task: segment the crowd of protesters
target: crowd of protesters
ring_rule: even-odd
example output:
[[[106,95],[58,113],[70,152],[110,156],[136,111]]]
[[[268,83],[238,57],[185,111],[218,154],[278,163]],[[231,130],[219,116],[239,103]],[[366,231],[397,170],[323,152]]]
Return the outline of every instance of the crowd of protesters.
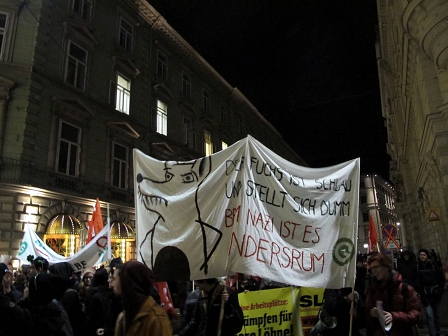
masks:
[[[0,314],[6,323],[0,324],[0,335],[116,335],[177,335],[181,336],[216,335],[218,331],[223,336],[234,335],[242,329],[244,321],[243,313],[238,301],[238,293],[284,287],[289,285],[247,274],[237,274],[229,278],[225,286],[219,278],[201,279],[194,282],[177,282],[172,297],[175,305],[182,314],[175,314],[161,301],[152,270],[138,261],[123,262],[118,258],[97,269],[87,268],[80,274],[74,272],[72,267],[67,261],[50,265],[45,259],[39,257],[32,260],[14,273],[11,264],[0,263]],[[416,256],[410,251],[405,251],[395,258],[376,252],[358,256],[356,266],[356,279],[354,288],[326,289],[324,293],[324,303],[319,314],[321,319],[325,316],[326,323],[316,325],[310,335],[345,335],[351,330],[351,335],[418,335],[417,326],[424,312],[430,336],[440,336],[440,323],[439,308],[444,290],[448,285],[448,272],[444,276],[442,264],[433,250],[420,249]],[[224,312],[222,323],[218,323],[221,304]]]
[[[69,262],[62,262],[50,265],[43,257],[31,258],[29,265],[24,265],[14,273],[11,266],[0,262],[0,314],[4,323],[0,323],[0,335],[47,335],[51,336],[106,335],[124,336],[153,335],[166,336],[176,334],[185,336],[216,334],[219,327],[221,336],[230,336],[240,331],[244,320],[242,310],[239,304],[237,293],[234,289],[222,284],[219,278],[203,279],[195,281],[198,288],[196,296],[190,297],[190,303],[185,294],[182,301],[182,291],[177,291],[175,298],[185,310],[191,309],[189,317],[177,324],[173,319],[179,318],[165,308],[157,289],[152,270],[142,263],[134,260],[124,263],[118,258],[97,269],[89,268],[81,274],[76,274]],[[221,303],[223,307],[222,323],[218,323]]]

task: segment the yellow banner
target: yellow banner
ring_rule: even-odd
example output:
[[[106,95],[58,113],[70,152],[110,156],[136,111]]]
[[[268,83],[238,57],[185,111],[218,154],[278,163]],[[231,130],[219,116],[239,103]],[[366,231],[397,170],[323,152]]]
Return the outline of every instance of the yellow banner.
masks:
[[[307,336],[314,325],[320,308],[323,302],[323,295],[324,289],[309,288],[287,287],[283,288],[243,293],[239,293],[239,302],[243,310],[244,316],[244,326],[238,336],[290,336],[294,335],[299,336]]]

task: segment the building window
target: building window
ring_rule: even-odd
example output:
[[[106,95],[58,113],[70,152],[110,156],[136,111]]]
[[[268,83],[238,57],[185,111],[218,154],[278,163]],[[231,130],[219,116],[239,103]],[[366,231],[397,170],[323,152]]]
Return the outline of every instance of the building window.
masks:
[[[191,137],[192,135],[192,141],[191,146],[189,146],[191,149],[196,150],[197,148],[197,137],[195,132],[192,132]]]
[[[364,196],[360,196],[360,203],[362,204],[366,204],[367,202],[367,198],[364,194]]]
[[[204,134],[204,141],[205,151],[205,155],[208,156],[213,154],[213,146],[211,133],[207,131],[205,131]]]
[[[203,90],[203,107],[204,111],[208,112],[210,109],[210,94],[207,90]]]
[[[239,128],[240,136],[243,137],[245,136],[245,132],[244,121],[245,120],[241,119],[239,121]]]
[[[3,55],[5,51],[6,39],[6,34],[8,19],[8,15],[5,13],[0,12],[0,57],[1,61],[3,59]]]
[[[220,114],[221,122],[222,124],[226,124],[227,122],[227,112],[225,106],[221,104],[220,107]]]
[[[226,149],[227,147],[228,149],[228,144],[226,142],[222,141],[221,145],[222,143],[222,150]]]
[[[112,185],[118,188],[125,189],[127,188],[128,164],[128,148],[120,145],[114,142],[113,147],[113,152],[112,157],[113,155],[112,176]]]
[[[185,97],[190,98],[191,94],[191,79],[189,75],[184,72],[182,74],[182,95]]]
[[[365,212],[362,213],[363,217],[363,221],[365,222],[368,222],[369,220],[369,214]]]
[[[189,146],[191,149],[192,143],[192,124],[191,120],[185,117],[183,117],[183,123],[182,127],[183,133],[183,140],[184,144]]]
[[[59,131],[58,146],[57,172],[68,175],[77,177],[78,173],[79,156],[80,152],[81,131],[79,128],[62,121],[61,122]]]
[[[130,95],[131,81],[121,75],[121,74],[117,73],[117,77],[116,100],[116,110],[117,110],[124,113],[129,114],[130,110]]]
[[[69,83],[78,89],[83,90],[85,89],[85,82],[87,63],[87,59],[88,55],[87,51],[83,49],[71,41],[68,41],[68,48],[66,64],[65,73],[65,82]]]
[[[72,5],[72,9],[73,11],[84,19],[88,21],[90,21],[91,15],[92,5],[92,1],[90,0],[73,0]]]
[[[158,50],[157,57],[157,73],[158,77],[162,79],[166,79],[167,77],[168,59],[164,54],[159,51]]]
[[[130,52],[132,51],[133,33],[133,26],[120,16],[119,38],[119,45],[122,47],[126,50]]]
[[[157,100],[157,132],[164,135],[167,135],[167,104],[159,100]]]

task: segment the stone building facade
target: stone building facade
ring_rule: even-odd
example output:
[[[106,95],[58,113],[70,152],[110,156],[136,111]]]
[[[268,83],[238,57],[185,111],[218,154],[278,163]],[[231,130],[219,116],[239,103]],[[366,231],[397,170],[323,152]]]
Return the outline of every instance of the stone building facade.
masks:
[[[105,221],[105,204],[109,204],[111,222],[119,221],[135,227],[132,149],[136,148],[160,160],[189,160],[216,152],[250,134],[277,153],[292,162],[305,166],[305,162],[287,145],[277,130],[268,122],[237,88],[233,87],[184,40],[146,0],[67,0],[23,1],[5,0],[0,3],[0,254],[17,256],[25,225],[31,225],[41,235],[45,233],[49,221],[58,214],[70,214],[84,225],[91,216],[96,197],[101,201]]]
[[[434,248],[444,260],[448,259],[448,95],[448,2],[444,1],[422,0],[398,1],[378,0],[379,38],[377,45],[377,54],[383,114],[388,132],[388,152],[392,159],[390,167],[390,179],[396,186],[398,199],[397,206],[399,220],[406,228],[407,239],[413,242],[412,249],[425,248]]]

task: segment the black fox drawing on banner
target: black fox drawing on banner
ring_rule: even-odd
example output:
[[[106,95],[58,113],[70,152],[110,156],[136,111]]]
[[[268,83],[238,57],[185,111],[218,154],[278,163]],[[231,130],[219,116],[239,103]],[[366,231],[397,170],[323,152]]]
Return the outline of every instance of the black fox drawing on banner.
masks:
[[[188,256],[189,251],[183,251],[176,246],[165,246],[157,252],[154,246],[154,237],[158,237],[162,234],[167,234],[171,238],[181,237],[186,230],[191,227],[191,223],[173,223],[169,217],[169,213],[176,213],[179,219],[179,212],[187,211],[194,204],[197,214],[195,222],[201,230],[203,249],[203,262],[199,270],[204,272],[206,276],[208,272],[208,263],[216,249],[222,237],[222,231],[203,221],[201,217],[201,212],[198,202],[198,196],[201,186],[211,172],[211,156],[186,162],[172,161],[165,161],[159,176],[144,176],[140,173],[136,175],[138,186],[138,198],[147,210],[151,216],[151,226],[144,236],[139,249],[140,256],[145,264],[149,262],[157,280],[190,280],[190,265],[189,258],[197,258],[197,255]],[[171,209],[167,198],[160,195],[155,195],[152,191],[155,184],[173,184],[167,190],[173,190],[173,194],[182,190],[182,184],[197,183],[193,198],[187,194],[179,195],[185,199],[180,208]],[[142,253],[144,245],[147,249],[149,243],[150,261],[146,260]],[[218,235],[211,247],[207,244],[207,237],[212,234]],[[178,184],[179,190],[175,189]]]

